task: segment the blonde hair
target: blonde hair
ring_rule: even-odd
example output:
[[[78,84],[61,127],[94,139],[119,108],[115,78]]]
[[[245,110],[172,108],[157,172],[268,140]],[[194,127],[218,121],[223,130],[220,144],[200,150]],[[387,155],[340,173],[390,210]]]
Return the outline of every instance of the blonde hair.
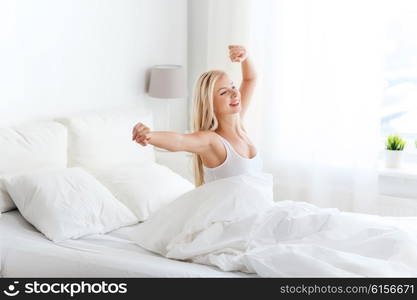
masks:
[[[214,92],[214,87],[217,80],[227,74],[223,71],[219,70],[214,70],[202,73],[196,83],[194,93],[192,118],[191,116],[192,123],[191,127],[194,132],[210,130],[211,131],[215,131],[218,126],[218,121],[215,115],[214,110],[213,98]],[[199,154],[193,153],[194,167],[194,172],[195,186],[197,187],[204,184],[204,173],[202,160]]]

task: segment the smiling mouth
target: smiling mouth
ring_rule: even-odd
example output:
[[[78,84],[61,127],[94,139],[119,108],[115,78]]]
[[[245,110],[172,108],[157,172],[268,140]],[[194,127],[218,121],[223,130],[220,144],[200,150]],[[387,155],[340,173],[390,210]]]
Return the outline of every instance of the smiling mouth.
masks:
[[[240,103],[240,101],[233,103],[230,104],[230,106],[235,107],[239,105]]]

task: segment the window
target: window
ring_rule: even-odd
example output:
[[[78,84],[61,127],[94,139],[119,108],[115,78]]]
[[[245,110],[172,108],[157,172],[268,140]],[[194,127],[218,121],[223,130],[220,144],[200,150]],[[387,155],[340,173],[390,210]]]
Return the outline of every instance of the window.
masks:
[[[381,122],[381,133],[385,143],[386,136],[390,134],[399,134],[408,141],[404,152],[417,154],[416,144],[417,136],[417,1],[402,0],[397,2],[393,0],[391,3],[392,9],[388,10],[385,26],[385,62],[384,73],[385,83]]]

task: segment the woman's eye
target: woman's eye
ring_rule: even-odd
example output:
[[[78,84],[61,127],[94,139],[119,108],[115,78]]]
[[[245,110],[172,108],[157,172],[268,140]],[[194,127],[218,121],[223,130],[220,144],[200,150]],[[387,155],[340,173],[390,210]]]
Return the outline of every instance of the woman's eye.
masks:
[[[227,92],[224,92],[219,95],[223,95]]]
[[[235,89],[235,86],[232,86],[232,89]]]

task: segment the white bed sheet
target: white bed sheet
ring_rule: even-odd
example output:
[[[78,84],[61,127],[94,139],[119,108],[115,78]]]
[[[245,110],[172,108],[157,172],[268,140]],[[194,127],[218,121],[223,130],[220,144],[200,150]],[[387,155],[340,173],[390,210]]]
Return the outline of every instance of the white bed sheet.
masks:
[[[125,227],[104,235],[92,235],[76,240],[71,240],[56,244],[50,241],[23,218],[17,210],[0,214],[0,257],[1,261],[0,270],[1,277],[256,277],[256,275],[239,272],[224,272],[214,267],[168,259],[139,247],[127,238],[127,233],[136,226],[141,226],[141,224]]]

